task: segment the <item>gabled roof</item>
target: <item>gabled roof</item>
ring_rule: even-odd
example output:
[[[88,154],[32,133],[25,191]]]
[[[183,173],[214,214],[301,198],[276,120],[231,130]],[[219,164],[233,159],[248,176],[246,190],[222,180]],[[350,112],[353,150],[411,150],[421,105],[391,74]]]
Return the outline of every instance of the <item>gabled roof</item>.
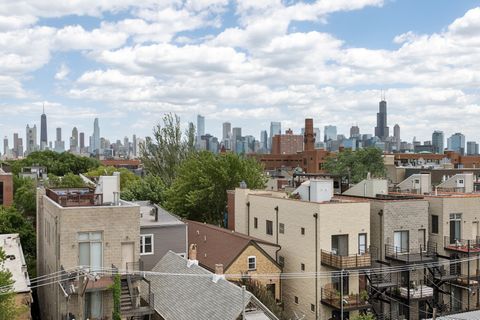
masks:
[[[194,264],[189,267],[186,259],[170,251],[157,263],[152,272],[175,274],[170,275],[147,274],[146,278],[151,282],[151,290],[154,295],[154,307],[163,319],[188,320],[192,319],[205,320],[236,320],[242,313],[243,307],[254,304],[272,319],[277,319],[249,292],[245,290],[245,297],[242,301],[242,288],[222,278],[215,282],[213,280],[213,274],[205,269]]]
[[[257,244],[261,244],[274,246],[280,248],[280,246],[275,244],[240,233],[235,232],[231,230],[203,223],[187,220],[188,228],[188,237],[189,247],[192,243],[197,245],[197,258],[201,265],[214,272],[215,268],[215,264],[223,264],[225,271],[249,245],[253,245],[275,264],[278,265],[275,260]]]

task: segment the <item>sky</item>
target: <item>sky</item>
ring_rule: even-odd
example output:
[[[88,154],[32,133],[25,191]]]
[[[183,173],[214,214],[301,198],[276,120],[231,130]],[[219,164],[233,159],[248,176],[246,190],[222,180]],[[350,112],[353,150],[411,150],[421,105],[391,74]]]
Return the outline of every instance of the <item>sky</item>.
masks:
[[[242,127],[242,134],[259,136],[261,130],[269,130],[270,121],[282,121],[282,131],[290,128],[299,133],[307,117],[314,118],[314,126],[322,129],[326,125],[337,125],[339,133],[348,134],[352,125],[359,125],[361,133],[373,133],[382,89],[388,103],[388,123],[392,133],[395,123],[400,124],[402,140],[430,140],[433,130],[443,130],[447,136],[460,131],[470,140],[480,141],[478,126],[480,109],[480,0],[316,0],[305,1],[283,0],[90,0],[64,1],[38,0],[0,0],[0,136],[8,136],[11,148],[14,131],[24,137],[26,124],[39,126],[43,104],[47,115],[49,140],[55,140],[55,127],[63,127],[63,140],[67,141],[74,125],[88,136],[92,134],[94,117],[99,117],[102,136],[114,141],[135,134],[141,137],[151,134],[153,128],[167,111],[178,114],[184,127],[199,114],[206,116],[206,132],[221,137],[222,122],[229,121],[233,127]]]

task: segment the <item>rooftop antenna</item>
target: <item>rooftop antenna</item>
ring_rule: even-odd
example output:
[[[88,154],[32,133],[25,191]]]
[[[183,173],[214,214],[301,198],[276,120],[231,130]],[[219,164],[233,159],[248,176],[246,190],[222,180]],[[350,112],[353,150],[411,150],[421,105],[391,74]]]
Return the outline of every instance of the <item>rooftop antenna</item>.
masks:
[[[45,111],[44,106],[44,101],[43,103],[43,114],[45,114],[45,112],[44,109]]]

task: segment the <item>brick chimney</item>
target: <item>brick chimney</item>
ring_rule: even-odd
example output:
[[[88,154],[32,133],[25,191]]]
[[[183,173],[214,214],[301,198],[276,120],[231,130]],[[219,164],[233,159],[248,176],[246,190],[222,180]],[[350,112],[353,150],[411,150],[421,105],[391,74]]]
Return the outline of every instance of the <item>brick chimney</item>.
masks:
[[[216,283],[221,279],[225,279],[225,277],[223,273],[223,264],[215,264],[215,273],[212,280],[215,284]]]
[[[187,266],[188,267],[190,268],[193,265],[197,265],[198,267],[197,252],[197,245],[192,243],[189,247],[188,257]]]
[[[304,141],[304,151],[310,151],[314,150],[315,138],[313,127],[313,119],[309,118],[305,119]]]

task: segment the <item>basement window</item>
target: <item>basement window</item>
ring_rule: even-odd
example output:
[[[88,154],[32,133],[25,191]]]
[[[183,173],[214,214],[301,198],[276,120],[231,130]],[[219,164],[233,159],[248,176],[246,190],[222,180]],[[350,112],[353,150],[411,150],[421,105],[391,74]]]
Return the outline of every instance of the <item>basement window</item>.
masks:
[[[297,296],[294,296],[294,301],[297,305],[299,302],[299,300]]]
[[[301,227],[301,235],[305,235],[305,228],[303,227]]]
[[[258,218],[256,217],[254,217],[254,228],[257,229],[258,227]]]

